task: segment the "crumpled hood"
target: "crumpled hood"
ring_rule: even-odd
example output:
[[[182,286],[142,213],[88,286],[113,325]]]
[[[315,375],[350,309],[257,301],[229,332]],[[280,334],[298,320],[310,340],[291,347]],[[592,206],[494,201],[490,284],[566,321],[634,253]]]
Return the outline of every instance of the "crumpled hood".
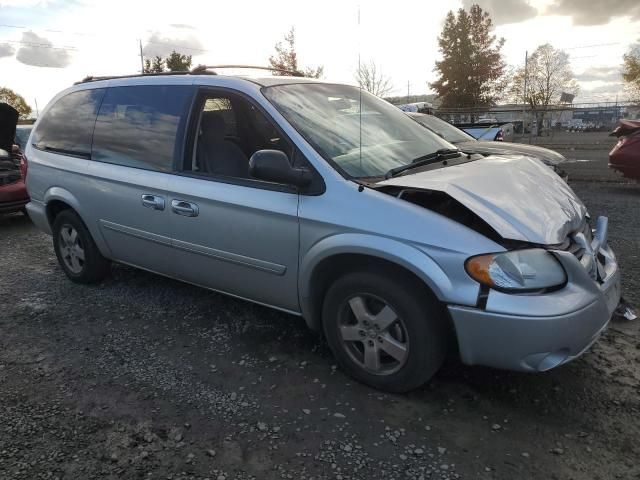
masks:
[[[0,103],[0,149],[4,150],[11,153],[16,131],[16,127],[19,115],[16,109],[5,103]]]
[[[565,157],[558,152],[545,148],[533,145],[505,142],[481,141],[470,141],[468,142],[460,142],[455,145],[463,151],[471,151],[486,155],[489,154],[518,154],[531,156],[542,161],[547,165],[554,166],[566,161]]]
[[[377,184],[444,192],[468,208],[485,221],[503,238],[530,242],[545,245],[561,244],[570,233],[580,228],[587,213],[585,206],[566,183],[551,170],[532,158],[520,155],[503,155],[434,170],[418,171],[384,181]]]

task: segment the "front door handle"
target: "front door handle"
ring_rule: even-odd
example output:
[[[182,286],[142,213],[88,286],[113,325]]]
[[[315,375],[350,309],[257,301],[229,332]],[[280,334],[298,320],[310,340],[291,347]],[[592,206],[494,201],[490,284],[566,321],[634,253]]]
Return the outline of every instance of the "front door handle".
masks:
[[[158,196],[150,194],[142,194],[141,199],[143,206],[156,210],[164,210],[165,206],[165,202],[163,197]]]
[[[193,217],[198,216],[199,210],[197,204],[181,200],[172,200],[171,203],[172,211],[177,214],[185,216]]]

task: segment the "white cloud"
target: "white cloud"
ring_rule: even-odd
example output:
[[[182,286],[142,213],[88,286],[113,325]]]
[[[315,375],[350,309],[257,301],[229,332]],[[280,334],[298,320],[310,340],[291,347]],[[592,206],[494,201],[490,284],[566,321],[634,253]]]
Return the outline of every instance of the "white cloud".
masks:
[[[0,58],[13,56],[15,52],[15,50],[13,46],[7,43],[0,43]]]
[[[21,43],[16,56],[18,61],[27,65],[44,67],[61,68],[68,66],[71,61],[71,51],[63,47],[55,47],[51,41],[32,32],[28,31],[23,33]]]
[[[481,8],[489,13],[495,25],[514,23],[521,22],[534,17],[538,15],[538,11],[526,0],[463,0],[463,7],[468,9],[474,4],[478,4]]]
[[[164,35],[159,32],[153,32],[143,44],[143,55],[150,58],[156,56],[165,57],[169,55],[174,51],[188,55],[199,55],[207,52],[200,40],[195,34],[190,34],[178,36],[172,36]]]

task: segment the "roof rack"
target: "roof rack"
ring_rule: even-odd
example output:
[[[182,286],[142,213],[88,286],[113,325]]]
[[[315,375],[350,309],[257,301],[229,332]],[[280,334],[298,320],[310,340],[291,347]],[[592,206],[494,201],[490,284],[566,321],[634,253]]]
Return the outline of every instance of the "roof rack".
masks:
[[[78,82],[75,82],[74,85],[96,81],[125,78],[148,77],[158,76],[175,75],[218,75],[214,69],[226,69],[230,68],[237,69],[244,69],[263,70],[287,74],[300,77],[304,76],[302,72],[270,67],[246,65],[217,65],[211,66],[203,65],[199,65],[188,71],[174,71],[155,73],[143,73],[115,76],[88,76]]]
[[[290,70],[273,67],[249,65],[235,64],[229,64],[225,65],[215,65],[211,66],[205,65],[199,65],[193,68],[190,73],[195,74],[199,74],[209,72],[216,74],[215,69],[243,69],[262,70],[288,74],[294,76],[299,76],[301,77],[305,75],[300,71]]]

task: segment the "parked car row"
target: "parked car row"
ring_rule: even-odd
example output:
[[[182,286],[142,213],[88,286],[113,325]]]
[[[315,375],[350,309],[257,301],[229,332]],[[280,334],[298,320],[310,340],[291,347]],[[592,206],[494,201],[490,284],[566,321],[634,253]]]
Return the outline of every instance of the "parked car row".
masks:
[[[485,156],[511,154],[523,154],[538,159],[558,174],[566,181],[569,177],[560,165],[567,160],[564,156],[552,150],[536,146],[502,141],[501,142],[483,141],[477,139],[463,130],[435,116],[416,113],[406,113],[413,119],[431,131],[435,133],[465,152],[476,153]]]
[[[425,383],[439,368],[452,344],[464,363],[532,372],[546,371],[580,356],[601,335],[620,299],[620,278],[616,257],[607,244],[607,218],[591,219],[584,205],[565,182],[531,154],[555,167],[562,159],[547,152],[502,143],[498,149],[423,117],[410,117],[392,105],[357,88],[296,77],[237,77],[211,74],[205,67],[185,74],[86,79],[56,96],[40,116],[26,145],[28,214],[37,227],[52,235],[54,250],[64,273],[75,283],[97,282],[108,275],[110,262],[121,262],[302,316],[309,327],[323,333],[339,364],[356,379],[383,390],[406,391]]]

